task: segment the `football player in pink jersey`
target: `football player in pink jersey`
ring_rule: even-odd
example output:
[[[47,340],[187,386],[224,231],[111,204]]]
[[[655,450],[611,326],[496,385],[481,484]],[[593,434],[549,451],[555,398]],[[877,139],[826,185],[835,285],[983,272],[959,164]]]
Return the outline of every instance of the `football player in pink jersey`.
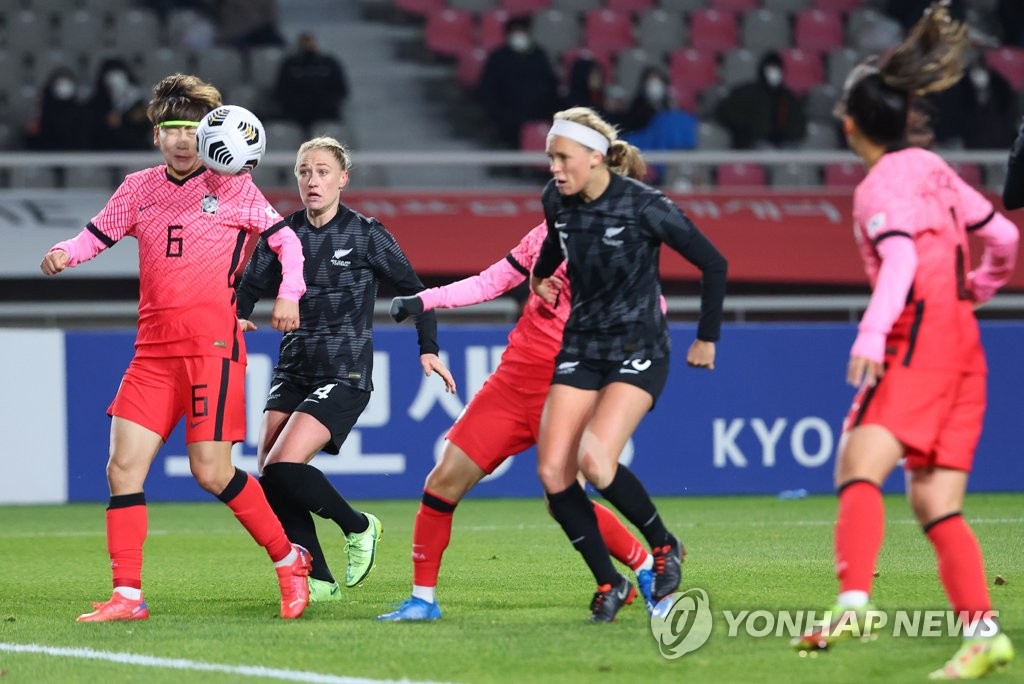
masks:
[[[553,307],[531,292],[521,317],[513,329],[499,365],[477,393],[449,431],[441,459],[427,476],[422,501],[414,523],[412,556],[414,568],[412,595],[394,610],[376,618],[382,621],[438,620],[442,615],[435,593],[443,553],[449,544],[454,511],[458,503],[475,485],[510,457],[536,445],[542,411],[569,311],[568,281],[563,264],[555,274],[566,287]],[[479,274],[441,287],[428,289],[414,296],[396,297],[392,304],[392,316],[400,322],[410,315],[441,308],[455,308],[492,300],[527,280],[548,230],[543,222],[528,233],[508,255]],[[593,506],[600,532],[613,556],[636,572],[639,587],[650,611],[653,557],[608,508],[595,502]],[[647,169],[640,154],[627,156],[616,172],[640,179]]]
[[[260,235],[279,256],[284,274],[273,311],[273,327],[286,332],[299,326],[298,300],[304,292],[302,245],[247,175],[223,176],[205,169],[197,155],[196,134],[200,118],[222,103],[218,90],[195,76],[175,74],[155,84],[147,112],[153,127],[153,140],[166,163],[128,175],[104,207],[76,237],[56,244],[43,258],[40,269],[48,276],[82,264],[127,236],[138,240],[140,299],[136,353],[107,412],[112,417],[107,477],[111,495],[105,516],[114,590],[110,600],[94,604],[94,610],[77,618],[83,622],[148,619],[149,611],[142,593],[142,550],[147,531],[147,511],[143,488],[151,463],[177,423],[185,416],[187,450],[192,472],[198,484],[224,502],[268,555],[276,568],[281,592],[281,618],[299,618],[308,602],[309,553],[289,541],[256,479],[231,465],[231,443],[245,439],[244,379],[247,353],[235,313],[234,281],[243,262],[246,241]]]
[[[1012,644],[993,617],[980,548],[961,511],[986,405],[986,363],[974,310],[1007,282],[1013,270],[1018,242],[1018,229],[933,152],[904,145],[909,104],[913,97],[947,88],[960,79],[968,28],[951,20],[945,5],[936,2],[891,55],[859,66],[849,76],[839,110],[848,144],[869,170],[854,192],[854,232],[873,291],[850,353],[846,380],[859,389],[843,428],[834,475],[839,501],[835,534],[836,569],[840,586],[831,622],[793,640],[799,650],[822,650],[870,624],[870,592],[885,523],[881,486],[901,460],[904,464],[910,505],[937,555],[939,576],[954,611],[964,620],[964,644],[951,660],[930,675],[932,679],[976,679],[1013,658]],[[978,268],[969,271],[968,233],[975,233],[985,244]]]

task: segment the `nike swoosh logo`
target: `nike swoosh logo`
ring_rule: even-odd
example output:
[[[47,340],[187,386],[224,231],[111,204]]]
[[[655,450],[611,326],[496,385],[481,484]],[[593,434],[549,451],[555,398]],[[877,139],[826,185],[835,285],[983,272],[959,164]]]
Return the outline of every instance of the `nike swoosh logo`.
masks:
[[[200,425],[206,422],[206,419],[205,419],[193,422],[190,423],[190,428],[194,429]]]
[[[629,583],[624,582],[622,586],[618,592],[618,598],[625,600],[624,599],[628,596],[629,590]]]
[[[283,385],[283,381],[282,383],[278,383],[270,387],[268,394],[273,394]]]
[[[565,227],[567,224],[567,222],[555,222],[554,226],[556,230]]]

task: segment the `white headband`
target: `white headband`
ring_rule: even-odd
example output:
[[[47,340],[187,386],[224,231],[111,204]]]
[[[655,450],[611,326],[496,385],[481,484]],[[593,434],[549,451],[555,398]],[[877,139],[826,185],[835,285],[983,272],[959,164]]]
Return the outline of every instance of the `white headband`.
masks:
[[[568,138],[600,153],[606,155],[609,147],[609,140],[601,133],[585,125],[565,119],[556,119],[550,129],[547,137],[559,136]]]

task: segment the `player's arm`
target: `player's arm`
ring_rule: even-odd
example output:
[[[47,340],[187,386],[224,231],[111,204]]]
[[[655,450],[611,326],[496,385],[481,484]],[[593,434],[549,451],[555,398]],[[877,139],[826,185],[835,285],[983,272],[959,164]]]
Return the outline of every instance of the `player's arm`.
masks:
[[[544,208],[545,222],[547,226],[547,232],[532,270],[530,284],[532,291],[550,306],[555,306],[561,291],[562,282],[551,277],[565,258],[558,232],[555,219],[554,193],[556,193],[553,182],[549,182],[542,194],[542,204]]]
[[[847,375],[847,382],[858,387],[865,383],[873,386],[883,373],[884,363],[885,340],[905,307],[915,275],[918,262],[917,251],[910,233],[897,229],[884,232],[874,238],[875,247],[881,262],[869,304],[858,326],[858,334],[851,349]]]
[[[983,252],[978,267],[966,275],[967,286],[971,299],[980,304],[988,301],[1002,287],[1006,285],[1014,270],[1019,240],[1019,232],[1015,224],[995,210],[991,202],[981,193],[958,177],[956,186],[960,194],[967,231],[979,237],[983,244]]]
[[[249,320],[256,304],[259,300],[280,290],[282,278],[280,262],[265,240],[260,238],[243,274],[236,287],[237,315],[244,331],[257,329]]]
[[[639,215],[641,226],[650,231],[657,239],[668,245],[701,271],[700,291],[701,295],[701,312],[698,324],[697,342],[714,344],[719,338],[723,315],[728,263],[726,259],[711,242],[673,202],[659,193],[643,207]],[[691,347],[695,354],[687,359],[690,365],[713,368],[713,348],[704,344]]]
[[[425,290],[423,284],[395,239],[381,224],[374,222],[371,229],[368,251],[368,259],[378,278],[391,284],[400,295],[411,295]],[[454,378],[438,356],[439,348],[437,340],[437,316],[430,310],[416,315],[414,319],[420,353],[420,360],[425,376],[436,372],[445,383],[446,391],[454,393],[456,389]]]
[[[102,251],[114,245],[133,228],[132,218],[136,215],[135,196],[135,182],[125,179],[98,214],[89,222],[77,236],[54,245],[41,260],[40,269],[46,275],[53,275],[92,259]]]
[[[304,259],[301,242],[295,233],[285,222],[281,222],[263,232],[262,236],[270,249],[276,256],[281,268],[281,279],[276,300],[272,314],[272,326],[277,330],[285,332],[297,329],[299,325],[299,302],[306,289],[303,270]]]
[[[393,299],[390,312],[395,322],[401,322],[409,316],[440,308],[445,309],[457,308],[489,301],[507,292],[523,281],[530,272],[515,262],[510,255],[477,274],[441,287],[430,288],[413,295],[400,296]]]
[[[1022,120],[1021,125],[1010,152],[1002,196],[1005,207],[1009,210],[1024,207],[1024,120]]]

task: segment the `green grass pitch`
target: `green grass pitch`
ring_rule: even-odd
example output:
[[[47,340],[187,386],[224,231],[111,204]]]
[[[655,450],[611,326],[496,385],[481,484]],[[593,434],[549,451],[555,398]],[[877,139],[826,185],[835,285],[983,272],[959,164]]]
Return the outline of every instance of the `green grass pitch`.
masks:
[[[886,633],[873,642],[845,642],[829,653],[803,659],[788,649],[787,637],[729,637],[721,610],[827,609],[835,597],[831,547],[835,502],[831,496],[782,501],[764,497],[658,499],[662,516],[688,547],[683,586],[707,591],[715,619],[712,637],[701,649],[671,661],[661,657],[641,602],[625,607],[614,625],[590,625],[585,620],[594,586],[585,567],[538,500],[467,499],[456,511],[452,542],[445,556],[438,592],[444,618],[432,624],[376,623],[374,617],[408,595],[411,581],[410,540],[417,501],[361,502],[381,518],[385,529],[376,568],[361,587],[345,591],[342,602],[312,605],[301,620],[284,622],[277,618],[277,590],[271,565],[222,504],[150,504],[150,535],[145,548],[144,590],[152,613],[149,622],[76,624],[73,617],[90,609],[90,602],[110,597],[102,505],[0,507],[0,682],[211,682],[388,680],[463,682],[810,682],[921,682],[959,647],[956,637],[896,637]],[[985,550],[990,588],[1004,628],[1020,651],[1024,645],[1024,494],[969,495],[965,513]],[[874,599],[882,610],[946,608],[931,549],[901,497],[887,496],[886,542],[878,563]],[[228,672],[172,668],[162,659],[155,665],[11,651],[12,645],[29,645],[173,659],[188,668],[199,662],[230,666]],[[343,540],[337,528],[323,523],[320,533],[336,575],[344,575]],[[990,677],[993,682],[1024,682],[1024,661]]]

